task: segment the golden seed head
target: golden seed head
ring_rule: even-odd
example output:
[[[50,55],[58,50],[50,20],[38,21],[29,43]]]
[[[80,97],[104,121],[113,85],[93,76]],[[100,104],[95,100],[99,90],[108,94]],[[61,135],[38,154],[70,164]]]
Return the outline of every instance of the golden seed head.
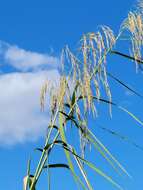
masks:
[[[131,54],[133,55],[135,59],[141,59],[141,48],[143,44],[143,28],[142,15],[138,12],[139,13],[135,12],[130,12],[128,15],[128,16],[125,20],[122,25],[122,32],[127,31],[129,32],[129,36],[131,41],[132,49],[131,47],[132,51]],[[137,65],[137,62],[136,63]]]
[[[43,111],[44,110],[45,100],[48,87],[48,85],[49,81],[46,81],[43,85],[41,89],[40,96],[40,100],[41,110]]]

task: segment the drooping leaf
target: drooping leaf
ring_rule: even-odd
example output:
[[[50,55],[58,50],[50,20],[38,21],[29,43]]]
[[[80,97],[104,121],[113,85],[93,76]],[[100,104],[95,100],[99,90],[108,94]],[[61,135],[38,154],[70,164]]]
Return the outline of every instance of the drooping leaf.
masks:
[[[127,176],[132,177],[130,175],[126,170],[118,161],[111,153],[103,144],[89,129],[88,131],[91,136],[92,136],[96,143],[97,142],[103,149],[112,159],[119,167],[120,169],[121,167],[121,169]]]
[[[143,126],[143,122],[137,117],[132,113],[125,108],[121,106],[118,106],[118,108],[125,112],[135,120],[141,125]]]
[[[41,148],[37,148],[33,149],[41,152],[43,152],[43,149]]]
[[[118,132],[114,131],[110,129],[108,129],[104,127],[99,126],[101,129],[107,132],[112,135],[113,135],[118,138],[129,143],[130,144],[143,151],[143,147],[142,147],[130,139],[126,136],[123,135]]]
[[[98,98],[95,96],[91,97],[94,99],[105,103],[108,104],[115,106],[119,109],[125,112],[130,116],[141,125],[143,126],[143,122],[131,112],[125,108],[115,103],[108,100],[102,98]],[[83,98],[81,95],[78,99],[79,100]]]
[[[123,82],[113,75],[111,73],[107,72],[107,75],[113,79],[121,85],[136,95],[141,98],[143,98],[143,96],[133,89],[128,86]]]
[[[106,152],[103,151],[98,143],[93,140],[90,136],[90,135],[87,134],[87,137],[86,137],[89,141],[92,145],[93,143],[93,145],[95,148],[96,149],[97,149],[99,153],[104,157],[102,158],[106,158],[105,159],[113,168],[120,176],[121,174],[117,168],[113,160],[112,161],[110,156],[109,158],[109,154],[107,157]]]
[[[110,176],[106,175],[105,173],[95,166],[95,164],[93,164],[90,162],[81,157],[82,156],[77,155],[77,154],[73,147],[71,148],[73,149],[71,149],[67,147],[62,147],[69,152],[74,156],[75,156],[85,163],[87,165],[97,173],[103,177],[113,185],[117,188],[121,190],[123,190],[123,188],[114,181],[113,180]]]
[[[143,60],[134,58],[134,57],[127,55],[118,51],[113,51],[112,49],[111,53],[114,54],[124,57],[137,62],[141,64],[143,64]]]
[[[86,183],[89,190],[93,190],[93,189],[87,177],[87,175],[83,167],[81,161],[80,163],[79,157],[78,159],[75,155],[74,157],[81,172],[83,176],[83,178],[84,178]]]
[[[57,130],[58,130],[58,127],[55,125],[49,125],[48,128],[53,128]]]
[[[116,172],[120,174],[115,165],[114,166],[114,161],[120,169],[129,176],[130,176],[126,170],[124,168],[114,157],[104,145],[95,137],[89,129],[87,129],[89,131],[86,134],[86,138],[93,144],[96,149],[98,149],[99,153],[107,160],[116,171]],[[81,130],[82,134],[84,132],[81,126],[81,124],[78,124],[75,119],[72,119],[71,117],[71,119],[77,128]],[[68,117],[69,117],[66,113],[62,112],[60,112],[64,115]],[[93,138],[94,136],[94,138],[93,140],[90,136],[91,134]],[[111,159],[110,159],[105,155],[107,154]],[[105,153],[103,151],[104,149]],[[107,103],[106,100],[105,102]]]
[[[53,164],[45,165],[44,168],[65,168],[70,169],[68,165],[67,164],[59,163],[57,164]]]
[[[73,165],[69,152],[69,150],[68,152],[65,148],[64,151],[65,149],[65,154],[67,159],[70,170],[71,171],[74,178],[76,182],[76,183],[80,183],[80,184],[84,190],[86,190],[85,186],[77,175],[76,175]],[[59,113],[59,125],[60,127],[59,128],[60,134],[62,141],[66,143],[67,144],[66,138],[63,126],[63,120],[62,115],[63,114]]]

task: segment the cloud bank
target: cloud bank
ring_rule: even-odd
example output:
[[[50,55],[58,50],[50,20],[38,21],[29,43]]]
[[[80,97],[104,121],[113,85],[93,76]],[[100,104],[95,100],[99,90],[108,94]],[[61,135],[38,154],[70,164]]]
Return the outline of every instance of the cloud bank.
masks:
[[[20,49],[16,46],[12,46],[14,47],[9,47],[4,56],[5,60],[14,67],[19,70],[24,71],[28,71],[30,69],[34,69],[32,70],[38,69],[43,67],[41,66],[45,66],[54,69],[52,68],[56,68],[58,64],[58,58],[51,56],[46,55],[34,52],[23,50],[25,49]]]
[[[1,68],[5,65],[13,67],[14,72],[5,73],[1,69],[0,79],[0,142],[2,145],[6,144],[10,144],[23,143],[28,141],[32,141],[38,139],[45,132],[49,118],[48,115],[40,112],[40,90],[42,85],[46,79],[53,81],[58,81],[60,76],[58,69],[59,60],[58,57],[50,56],[47,54],[43,54],[22,49],[16,46],[12,46],[8,44],[4,45],[1,42],[0,49],[0,60],[2,60],[0,64]],[[47,110],[49,109],[47,106]]]

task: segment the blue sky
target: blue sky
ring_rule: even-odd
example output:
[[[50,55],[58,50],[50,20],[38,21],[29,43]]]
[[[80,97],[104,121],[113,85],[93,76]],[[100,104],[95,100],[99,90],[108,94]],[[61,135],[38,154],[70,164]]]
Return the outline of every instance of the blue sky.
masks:
[[[0,162],[0,187],[4,190],[13,190],[22,188],[22,181],[25,174],[27,161],[31,154],[36,161],[39,155],[34,153],[34,148],[44,143],[43,137],[48,121],[48,104],[46,113],[40,113],[39,95],[41,86],[46,79],[58,81],[60,75],[57,69],[58,67],[60,51],[67,43],[75,52],[81,35],[87,32],[95,32],[98,25],[104,24],[110,26],[117,34],[120,24],[127,15],[129,10],[134,8],[136,1],[132,0],[124,1],[115,1],[111,0],[105,1],[86,0],[58,1],[42,0],[16,1],[0,0],[0,81]],[[113,153],[126,168],[133,177],[131,180],[125,176],[120,177],[114,173],[108,165],[97,153],[92,150],[91,155],[95,164],[104,170],[123,186],[124,189],[135,190],[139,189],[143,186],[142,177],[143,165],[142,167],[143,156],[143,152],[127,143],[116,138],[97,127],[93,129],[97,135],[109,148]],[[143,128],[127,115],[114,108],[112,120],[109,118],[108,109],[104,106],[100,110],[100,117],[96,120],[100,125],[119,132],[127,136],[141,146],[143,146],[142,138],[143,134]],[[143,94],[142,82],[143,78],[142,73],[136,73],[133,63],[115,56],[109,60],[108,67],[109,71],[113,73],[142,94]],[[143,120],[142,110],[143,100],[139,99],[128,92],[123,88],[118,88],[118,85],[111,80],[110,84],[113,92],[113,100],[119,104],[126,107],[136,115]],[[70,190],[77,189],[68,172],[66,174],[60,170],[55,172],[55,177],[52,178],[53,184],[52,190],[60,189],[65,190],[68,188]],[[92,172],[89,175],[93,184],[95,184],[95,189],[110,190],[114,189],[111,184]],[[39,184],[39,189],[45,189],[46,177]],[[64,159],[60,152],[55,155],[55,160],[60,159]],[[74,131],[71,138],[76,139]],[[91,121],[90,126],[97,124]]]

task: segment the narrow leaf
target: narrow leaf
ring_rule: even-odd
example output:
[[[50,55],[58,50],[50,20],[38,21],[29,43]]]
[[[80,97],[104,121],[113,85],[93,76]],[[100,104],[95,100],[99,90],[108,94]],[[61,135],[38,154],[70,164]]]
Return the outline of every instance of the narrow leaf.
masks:
[[[136,95],[141,98],[143,98],[143,96],[133,89],[128,86],[123,82],[116,77],[111,74],[112,73],[107,72],[107,75],[110,77],[123,86]]]
[[[137,62],[143,64],[143,60],[137,59],[133,57],[122,53],[117,51],[111,51],[112,54],[114,54],[122,56],[129,59]]]
[[[122,135],[119,133],[115,131],[108,129],[104,127],[99,126],[100,128],[101,129],[109,133],[109,134],[113,135],[118,138],[129,143],[139,149],[143,151],[143,147],[142,147],[131,140],[127,137],[123,135]]]
[[[45,165],[44,168],[65,168],[70,169],[68,165],[66,164],[58,163],[60,164],[53,164]]]
[[[76,154],[75,150],[72,148],[72,150],[66,147],[62,147],[71,153],[72,155],[77,157],[92,169],[97,173],[103,177],[111,183],[118,188],[118,189],[123,190],[120,185],[119,185],[115,182],[112,180],[112,178],[107,175],[95,166],[95,165],[88,161],[84,159],[80,156]]]
[[[76,174],[74,170],[74,169],[70,156],[69,152],[65,149],[64,148],[65,152],[65,156],[66,155],[69,167],[75,180],[75,181],[80,183],[84,190],[86,190],[85,186],[84,185],[80,179]],[[60,112],[59,117],[59,123],[60,127],[59,128],[60,134],[62,141],[66,143],[67,145],[66,140],[66,138],[63,126],[62,114]],[[63,147],[65,147],[64,145]]]

